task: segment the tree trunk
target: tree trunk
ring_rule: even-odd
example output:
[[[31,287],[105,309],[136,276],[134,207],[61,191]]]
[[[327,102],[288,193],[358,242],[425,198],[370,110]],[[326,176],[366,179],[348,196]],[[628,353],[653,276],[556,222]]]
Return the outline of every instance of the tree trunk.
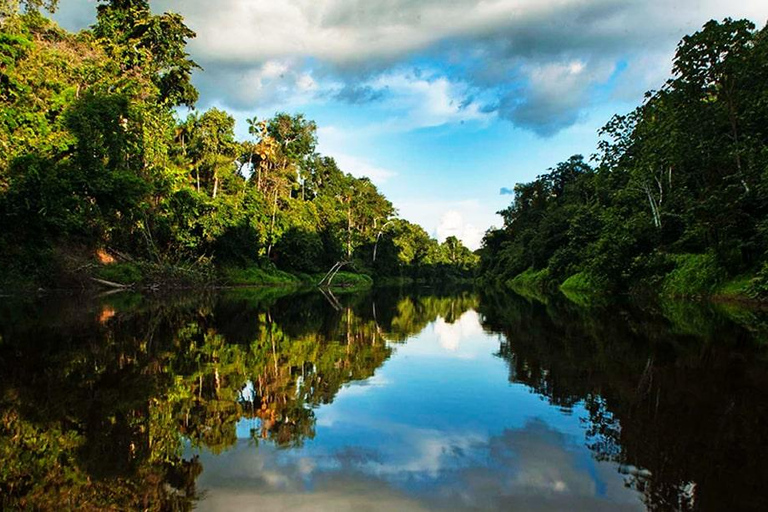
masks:
[[[348,259],[351,258],[351,225],[351,197],[348,201],[348,209],[347,218],[348,222],[347,231],[347,255]]]
[[[273,237],[276,214],[278,195],[278,188],[276,188],[275,193],[271,220],[270,233],[270,242],[268,248],[267,256],[270,257],[273,244]]]
[[[728,86],[726,95],[728,108],[730,126],[733,140],[736,146],[735,159],[740,181],[746,193],[750,193],[750,189],[744,178],[741,157],[741,149],[739,146],[740,141],[739,136],[738,123],[735,106],[732,97],[731,88]]]
[[[644,185],[644,189],[648,198],[651,209],[655,227],[658,229],[661,229],[661,221],[658,203],[656,201],[649,185],[646,182]]]

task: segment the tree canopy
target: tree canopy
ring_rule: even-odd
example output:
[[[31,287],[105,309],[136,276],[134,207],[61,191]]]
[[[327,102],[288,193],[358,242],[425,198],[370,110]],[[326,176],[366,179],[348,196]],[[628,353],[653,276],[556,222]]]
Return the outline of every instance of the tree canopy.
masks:
[[[389,226],[409,226],[370,180],[345,173],[332,158],[317,153],[317,124],[300,114],[280,113],[269,119],[250,118],[246,140],[236,138],[234,117],[221,109],[195,110],[198,93],[190,79],[198,67],[187,52],[187,42],[196,36],[177,13],[154,14],[147,0],[99,0],[95,24],[88,30],[72,35],[39,13],[38,7],[55,8],[55,3],[30,1],[7,10],[0,34],[0,255],[4,269],[1,282],[13,277],[45,285],[59,284],[75,271],[91,268],[93,255],[100,250],[125,262],[147,262],[180,275],[192,271],[208,276],[225,267],[276,269],[308,274],[325,272],[340,260],[353,270],[371,275],[434,279],[441,275],[470,276],[474,257],[454,240],[445,249],[429,236],[405,237]],[[188,115],[180,116],[180,107],[192,107]]]
[[[768,189],[768,29],[757,30],[750,21],[725,19],[721,22],[712,21],[679,43],[674,61],[674,74],[660,90],[647,93],[644,103],[630,114],[614,116],[600,132],[601,140],[592,164],[576,155],[533,181],[516,185],[514,203],[502,212],[504,227],[485,234],[480,271],[488,279],[508,281],[527,271],[529,277],[536,274],[540,284],[552,283],[592,290],[625,291],[641,288],[693,295],[711,293],[724,283],[740,276],[758,276],[750,293],[759,294],[768,261]]]

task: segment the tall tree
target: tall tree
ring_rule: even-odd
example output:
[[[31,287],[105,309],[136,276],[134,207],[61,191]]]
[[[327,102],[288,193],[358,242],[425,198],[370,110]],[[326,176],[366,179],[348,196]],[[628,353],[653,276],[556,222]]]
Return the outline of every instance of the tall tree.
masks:
[[[97,9],[97,22],[93,29],[94,34],[105,42],[109,51],[120,64],[125,72],[137,70],[148,75],[158,89],[160,102],[171,107],[182,105],[193,107],[198,98],[198,93],[191,82],[192,72],[199,67],[190,57],[186,50],[187,42],[197,34],[186,26],[181,15],[174,13],[165,13],[161,15],[152,15],[148,0],[99,0],[100,4]]]

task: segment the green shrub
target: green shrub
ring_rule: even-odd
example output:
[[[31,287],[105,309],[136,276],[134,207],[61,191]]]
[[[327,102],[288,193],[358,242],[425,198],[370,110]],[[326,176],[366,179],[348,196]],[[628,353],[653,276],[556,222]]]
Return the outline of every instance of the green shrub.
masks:
[[[280,268],[302,272],[318,272],[322,270],[322,262],[324,258],[324,247],[322,238],[316,233],[292,228],[285,233],[277,244],[275,248]]]
[[[548,269],[536,270],[530,268],[505,282],[506,286],[511,289],[517,294],[530,300],[535,300],[544,303],[548,302],[545,292],[549,284],[549,273]]]
[[[286,272],[275,269],[266,269],[256,266],[244,267],[224,267],[220,271],[224,284],[229,285],[296,285],[302,283],[298,277]]]
[[[718,287],[715,294],[722,297],[753,297],[753,288],[755,281],[752,277],[742,275],[728,280]]]
[[[530,268],[507,281],[507,286],[513,289],[535,289],[540,291],[545,289],[549,283],[549,269],[536,270]]]
[[[560,289],[564,291],[599,293],[604,293],[606,290],[606,286],[602,279],[595,276],[587,272],[581,272],[571,276],[560,285]]]
[[[373,284],[373,280],[369,275],[347,272],[339,272],[332,281],[332,287],[357,288],[370,288]]]
[[[727,274],[714,255],[708,254],[683,254],[671,256],[675,264],[675,268],[664,278],[662,286],[662,293],[667,296],[677,296],[684,297],[709,295],[713,293],[719,285],[726,280]]]
[[[101,267],[97,270],[96,274],[99,279],[125,285],[134,284],[142,281],[143,277],[143,273],[137,265],[130,263],[117,263]]]
[[[746,289],[746,295],[752,298],[761,300],[768,299],[768,262],[765,262],[760,270],[747,286]]]
[[[587,271],[584,271],[571,276],[562,283],[559,287],[560,292],[571,302],[581,307],[589,308],[605,306],[607,300],[613,290],[604,278],[599,277]]]

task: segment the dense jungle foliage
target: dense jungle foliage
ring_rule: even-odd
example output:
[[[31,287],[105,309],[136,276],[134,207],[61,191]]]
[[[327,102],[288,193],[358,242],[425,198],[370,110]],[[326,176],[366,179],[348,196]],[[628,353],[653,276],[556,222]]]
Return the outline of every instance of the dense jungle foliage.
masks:
[[[647,93],[644,104],[628,115],[616,115],[602,130],[597,154],[592,163],[577,155],[529,183],[517,184],[513,204],[502,212],[503,228],[487,232],[481,252],[481,274],[484,280],[503,281],[514,287],[548,287],[560,285],[563,289],[596,292],[659,291],[668,295],[701,296],[714,294],[764,297],[768,288],[768,56],[768,27],[758,31],[750,21],[709,21],[702,30],[683,39],[677,48],[672,77],[660,90]]]
[[[477,258],[454,237],[440,244],[417,225],[396,217],[395,209],[370,180],[345,174],[331,158],[317,154],[316,124],[299,114],[280,113],[269,119],[250,119],[248,140],[236,140],[234,117],[215,108],[202,112],[193,109],[198,96],[190,78],[198,67],[186,51],[187,42],[195,36],[177,13],[153,14],[147,0],[99,0],[95,26],[73,35],[39,13],[38,7],[55,8],[56,2],[2,0],[0,4],[0,256],[0,284],[33,283],[48,286],[72,285],[92,275],[114,283],[172,281],[183,283],[221,279],[229,283],[295,281],[297,274],[314,281],[339,261],[347,269],[378,278],[391,276],[425,280],[467,277]]]

